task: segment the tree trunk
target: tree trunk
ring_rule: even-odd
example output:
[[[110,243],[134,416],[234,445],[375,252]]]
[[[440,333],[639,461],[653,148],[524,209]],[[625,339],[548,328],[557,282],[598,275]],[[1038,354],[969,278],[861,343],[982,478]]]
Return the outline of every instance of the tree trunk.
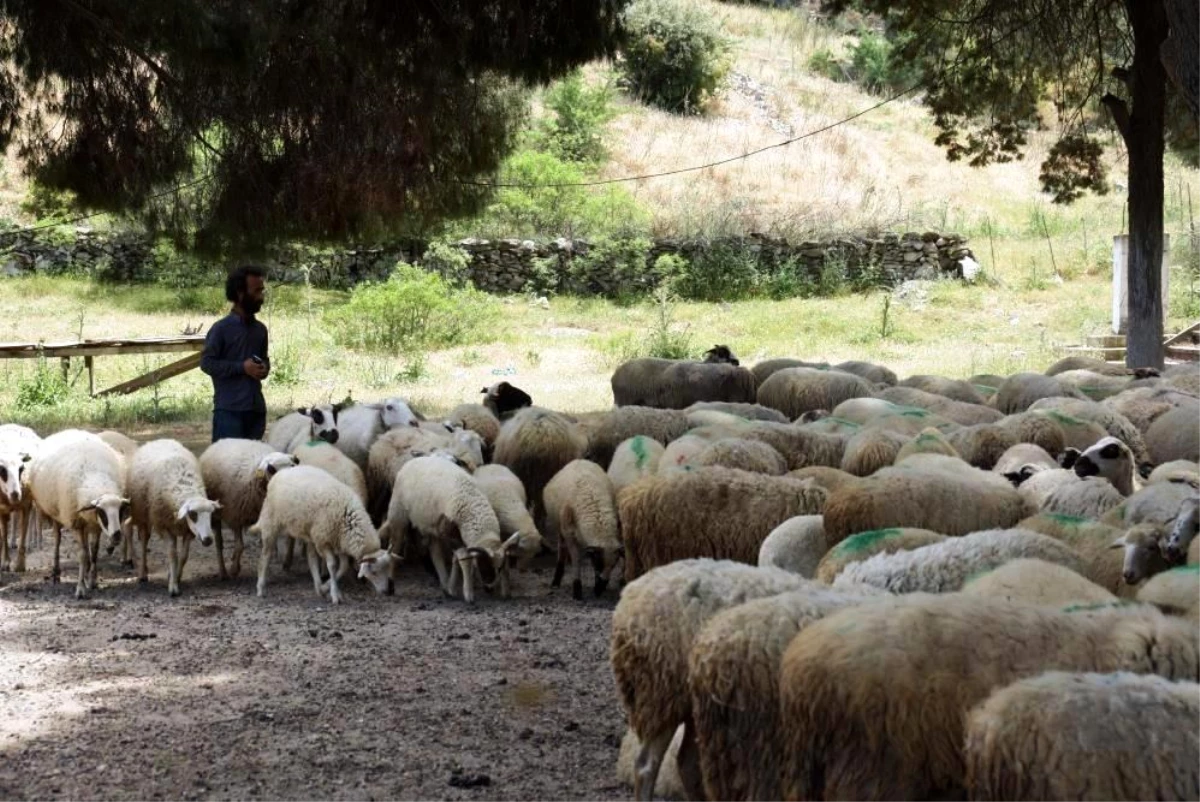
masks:
[[[1129,367],[1163,367],[1163,320],[1161,271],[1163,248],[1163,227],[1166,76],[1160,57],[1160,49],[1167,36],[1168,26],[1162,0],[1126,0],[1125,5],[1134,35],[1134,54],[1130,78],[1131,102],[1124,138],[1128,151],[1128,198],[1130,230],[1128,278],[1128,299],[1129,309],[1126,363]]]
[[[1186,102],[1193,115],[1200,115],[1200,4],[1195,0],[1163,0],[1165,11],[1170,27],[1169,37],[1162,47],[1162,60],[1168,76]]]

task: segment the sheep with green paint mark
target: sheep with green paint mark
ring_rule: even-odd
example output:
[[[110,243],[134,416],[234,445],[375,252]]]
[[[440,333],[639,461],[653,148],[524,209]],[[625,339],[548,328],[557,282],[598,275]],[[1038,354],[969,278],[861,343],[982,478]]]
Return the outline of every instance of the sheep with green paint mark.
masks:
[[[877,554],[886,554],[915,549],[943,541],[946,536],[925,529],[911,528],[889,528],[858,533],[847,538],[829,550],[822,558],[817,566],[816,579],[829,585],[851,563],[863,561]]]
[[[880,391],[878,397],[902,406],[922,408],[961,425],[970,425],[995,422],[1003,417],[1002,413],[983,405],[957,401],[932,393],[928,393],[916,388],[904,387],[895,387]]]
[[[967,381],[932,375],[912,375],[899,382],[897,386],[918,389],[924,392],[942,396],[956,401],[978,405],[985,405],[986,401],[980,393]]]
[[[579,426],[587,438],[588,444],[584,457],[597,463],[603,468],[607,468],[618,446],[627,439],[640,435],[649,437],[664,445],[681,436],[692,427],[684,410],[661,409],[644,406],[623,406],[602,412],[581,416]]]
[[[766,443],[738,438],[721,438],[710,443],[702,450],[691,457],[686,463],[696,468],[719,466],[775,476],[780,476],[787,472],[787,465],[782,455],[772,447]]]
[[[898,463],[915,454],[939,454],[950,457],[962,458],[955,447],[940,431],[932,427],[927,427],[916,436],[903,445],[896,456],[894,462]]]
[[[1113,542],[1123,534],[1121,529],[1084,517],[1051,513],[1040,513],[1018,522],[1017,527],[1049,536],[1061,541],[1078,553],[1083,561],[1081,574],[1100,587],[1121,597],[1132,597],[1137,590],[1123,581],[1124,558],[1122,552],[1113,548]]]
[[[607,472],[615,493],[644,476],[651,475],[657,472],[662,457],[666,450],[663,444],[646,435],[637,435],[621,442],[615,450]]]

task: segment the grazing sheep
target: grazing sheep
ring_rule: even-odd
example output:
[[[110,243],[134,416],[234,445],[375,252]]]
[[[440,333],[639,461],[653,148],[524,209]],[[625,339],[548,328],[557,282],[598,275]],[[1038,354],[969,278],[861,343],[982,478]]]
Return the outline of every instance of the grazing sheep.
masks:
[[[998,688],[1047,670],[1158,673],[1171,680],[1200,680],[1200,635],[1194,626],[1142,605],[1060,611],[1052,608],[958,594],[955,598],[919,594],[884,599],[835,612],[801,631],[787,648],[780,668],[780,719],[785,723],[780,741],[782,799],[898,799],[967,798],[963,748],[966,713]]]
[[[368,458],[367,485],[370,511],[373,521],[382,521],[391,495],[395,477],[400,469],[417,454],[427,454],[445,450],[469,472],[478,468],[483,462],[483,439],[476,433],[462,428],[451,432],[440,427],[436,430],[421,428],[400,428],[389,430],[372,443]]]
[[[1200,531],[1200,496],[1193,496],[1182,503],[1168,534],[1168,538],[1164,552],[1168,559],[1177,563],[1192,561],[1187,557],[1193,549],[1192,544],[1196,542]]]
[[[429,553],[443,590],[450,597],[457,595],[461,578],[463,599],[470,604],[474,602],[474,579],[477,572],[485,588],[498,588],[502,599],[509,596],[508,556],[521,554],[521,534],[517,533],[502,541],[499,521],[486,495],[468,473],[449,460],[436,456],[418,456],[405,464],[398,472],[384,527],[380,530],[380,538],[387,541],[392,552],[409,540],[410,529],[415,534],[418,546]]]
[[[1013,434],[1019,443],[1025,443],[1038,446],[1054,459],[1066,448],[1066,434],[1063,427],[1050,417],[1051,413],[1020,413],[1022,414],[1008,416],[997,422],[998,426],[1007,430]]]
[[[780,476],[787,472],[787,465],[782,455],[767,443],[734,438],[722,438],[711,442],[702,450],[688,460],[687,464],[696,468],[717,466],[776,476]]]
[[[696,635],[689,657],[688,680],[691,693],[692,724],[699,755],[699,765],[707,800],[780,800],[778,739],[783,725],[778,711],[778,682],[780,661],[793,638],[808,625],[838,610],[872,601],[880,595],[866,588],[853,591],[836,591],[816,585],[747,602],[714,615]]]
[[[940,454],[948,457],[961,458],[954,446],[936,428],[928,427],[902,446],[895,458],[894,462],[898,463],[915,454]]]
[[[1042,374],[1025,372],[1012,375],[998,388],[994,401],[995,408],[1004,414],[1013,414],[1026,411],[1037,401],[1045,398],[1062,397],[1082,399],[1086,400],[1086,396],[1071,385],[1055,377]]]
[[[644,435],[637,435],[619,443],[608,466],[608,475],[615,493],[641,478],[658,472],[659,464],[666,450],[659,441]]]
[[[1042,399],[1030,407],[1031,411],[1055,410],[1073,419],[1094,423],[1103,428],[1108,435],[1121,441],[1130,449],[1134,457],[1135,465],[1139,467],[1148,463],[1150,459],[1142,433],[1130,420],[1111,408],[1097,402],[1063,398]]]
[[[148,582],[148,545],[152,534],[157,533],[169,542],[168,591],[171,597],[180,595],[180,584],[193,537],[206,547],[213,542],[213,516],[220,508],[220,503],[210,500],[204,483],[199,460],[179,442],[171,439],[161,439],[146,443],[136,451],[129,469],[128,491],[134,522],[140,532],[141,556],[138,579],[142,583]]]
[[[821,370],[827,370],[831,367],[829,363],[819,362],[813,362],[789,358],[774,358],[757,363],[751,370],[758,386],[762,385],[769,377],[780,370],[792,368],[809,368]]]
[[[338,442],[340,434],[338,430],[338,417],[344,405],[340,403],[330,405],[303,407],[273,422],[266,432],[265,442],[276,451],[291,453],[299,445],[310,440],[320,440],[334,444]]]
[[[1037,532],[1059,540],[1074,550],[1084,562],[1080,574],[1100,587],[1120,597],[1132,597],[1137,590],[1126,584],[1123,579],[1124,555],[1113,548],[1114,540],[1124,535],[1122,530],[1094,520],[1072,515],[1040,513],[1018,522],[1017,528]]]
[[[338,437],[332,443],[343,454],[354,462],[361,473],[367,471],[369,451],[373,442],[386,431],[396,428],[418,426],[421,420],[405,399],[394,397],[375,403],[350,405],[340,408],[336,417]]]
[[[1150,484],[1158,482],[1177,480],[1195,480],[1200,482],[1200,464],[1186,460],[1174,460],[1161,464],[1154,468],[1146,479],[1144,484]]]
[[[967,793],[971,799],[1006,800],[1055,800],[1200,799],[1200,741],[1195,724],[1200,717],[1200,685],[1129,673],[1072,673],[1052,671],[1001,687],[973,708],[967,717],[963,750]]]
[[[299,465],[308,465],[325,471],[351,489],[360,499],[365,507],[368,502],[366,479],[358,464],[335,445],[317,439],[296,446],[293,452]]]
[[[502,426],[493,454],[494,462],[510,468],[522,481],[536,521],[542,528],[544,512],[542,497],[544,487],[567,463],[585,456],[588,445],[587,437],[580,427],[560,414],[538,407],[529,407],[518,412]]]
[[[634,786],[636,799],[649,800],[668,747],[678,727],[692,720],[691,697],[688,691],[688,662],[694,639],[706,621],[722,610],[756,599],[800,589],[807,581],[788,571],[707,559],[683,559],[648,572],[624,586],[612,618],[610,658],[618,695],[631,728],[642,744],[635,763]],[[693,726],[687,726],[679,752],[679,773],[690,798],[703,798]]]
[[[46,437],[28,467],[29,487],[34,506],[52,523],[55,545],[52,578],[57,583],[61,574],[60,560],[61,530],[67,527],[75,532],[79,541],[79,575],[75,593],[76,598],[84,598],[87,591],[97,588],[97,562],[101,536],[107,537],[111,546],[119,543],[123,535],[123,524],[129,513],[129,500],[126,496],[125,467],[119,454],[96,435],[78,429],[67,429]]]
[[[1173,568],[1152,576],[1139,590],[1136,596],[1138,601],[1154,605],[1166,613],[1181,616],[1200,623],[1200,565],[1188,565]]]
[[[985,470],[992,470],[996,464],[1008,449],[1018,444],[1018,439],[1011,431],[997,424],[979,424],[972,426],[966,426],[949,432],[946,436],[947,441],[961,459],[973,466]]]
[[[771,375],[758,389],[757,400],[759,404],[778,410],[790,419],[794,419],[811,410],[832,410],[847,399],[873,396],[873,385],[856,375],[834,370],[819,370],[811,368],[786,368]]]
[[[857,375],[874,384],[885,384],[894,387],[897,383],[897,375],[885,366],[864,361],[852,360],[832,365],[831,369]]]
[[[1102,404],[1116,411],[1135,425],[1144,435],[1155,420],[1163,414],[1178,406],[1194,406],[1198,400],[1196,394],[1185,393],[1170,387],[1139,387],[1130,389],[1104,400]]]
[[[706,438],[692,434],[688,434],[677,439],[668,444],[658,462],[657,475],[667,475],[673,471],[682,470],[692,457],[704,450],[712,441]]]
[[[906,387],[894,387],[886,389],[877,394],[879,398],[906,407],[917,407],[964,426],[995,422],[1004,417],[1001,413],[987,406],[957,401],[918,389]]]
[[[541,550],[543,539],[530,514],[523,484],[509,469],[501,465],[484,465],[474,472],[471,477],[487,498],[497,517],[502,539],[520,533],[521,556],[518,564],[525,565]]]
[[[684,735],[684,726],[681,725],[675,732],[663,757],[654,788],[652,792],[652,797],[669,800],[684,800],[688,798],[680,777],[677,759]],[[627,728],[620,744],[616,768],[617,780],[631,790],[635,785],[635,762],[642,746],[640,741],[631,729]]]
[[[728,363],[711,363],[640,357],[618,366],[611,379],[614,402],[617,407],[632,405],[681,410],[699,401],[717,401],[755,403],[757,383],[750,370]]]
[[[134,455],[141,444],[122,433],[112,430],[103,430],[96,435],[121,456],[125,471],[125,482],[128,487],[128,474]],[[122,549],[122,564],[127,567],[134,567],[133,552],[133,543],[136,527],[131,523],[131,528],[120,544]]]
[[[1154,420],[1145,433],[1145,443],[1151,461],[1156,464],[1177,460],[1200,461],[1200,402],[1177,407],[1165,412]]]
[[[745,403],[707,401],[695,403],[683,410],[689,413],[707,411],[722,412],[749,420],[765,421],[785,424],[790,422],[788,418],[778,411],[755,403]]]
[[[474,432],[479,435],[483,442],[485,461],[489,460],[501,427],[500,419],[487,407],[481,404],[468,404],[459,404],[445,416],[444,423],[451,429],[465,429]]]
[[[226,438],[209,445],[199,458],[201,475],[210,498],[220,505],[218,519],[213,526],[219,578],[239,577],[244,546],[244,531],[258,519],[269,482],[279,471],[297,466],[298,462],[294,456],[273,450],[268,444],[255,440]],[[236,537],[230,567],[227,572],[223,551],[223,529],[226,525]]]
[[[1129,375],[1128,369],[1123,365],[1113,365],[1101,360],[1090,357],[1078,356],[1070,356],[1058,360],[1045,371],[1046,376],[1055,376],[1070,371],[1085,370],[1104,375],[1120,377]]]
[[[890,528],[859,533],[846,538],[827,552],[819,562],[815,575],[817,580],[830,585],[844,568],[852,563],[860,562],[878,554],[888,554],[916,549],[946,540],[946,536],[925,529],[909,528]]]
[[[625,546],[624,574],[628,581],[656,567],[685,558],[706,557],[754,563],[763,540],[777,525],[795,516],[821,513],[826,491],[792,478],[768,476],[733,469],[714,467],[646,478],[626,488],[618,500],[620,527]]]
[[[1005,450],[992,469],[995,473],[1003,475],[1011,481],[1017,487],[1035,473],[1044,470],[1054,470],[1058,468],[1058,462],[1042,447],[1031,443],[1019,442]]]
[[[498,420],[503,422],[522,409],[533,406],[533,401],[529,394],[506,381],[502,381],[480,390],[484,396],[483,404]]]
[[[791,471],[786,475],[807,482],[811,485],[823,488],[829,493],[838,488],[858,481],[858,478],[837,468],[825,466],[811,466]]]
[[[783,522],[770,532],[760,546],[757,564],[761,567],[772,566],[793,572],[809,579],[815,577],[818,565],[827,551],[822,518],[819,514],[795,517]]]
[[[639,435],[648,436],[665,446],[673,440],[681,436],[691,428],[688,414],[681,410],[655,408],[643,406],[622,406],[615,409],[582,417],[578,425],[587,439],[587,449],[584,456],[599,464],[603,468],[607,468],[618,445],[629,438]]]
[[[876,555],[865,560],[847,565],[832,583],[835,588],[856,584],[870,585],[894,593],[932,592],[942,593],[958,591],[973,574],[992,569],[1014,559],[1031,557],[1058,564],[1078,573],[1084,567],[1077,553],[1058,540],[1031,531],[1016,529],[998,529],[971,533],[908,551]]]
[[[933,375],[912,375],[898,383],[898,386],[918,389],[924,392],[942,396],[956,401],[978,405],[985,405],[986,401],[970,382]]]
[[[1095,604],[1115,602],[1116,596],[1067,567],[1035,558],[1019,558],[1007,562],[996,568],[970,578],[961,590],[965,594],[1033,604],[1061,607],[1073,604]]]
[[[922,528],[949,535],[960,535],[985,529],[1010,527],[1031,512],[1020,495],[1003,477],[971,467],[957,459],[934,454],[918,454],[851,485],[832,491],[824,509],[826,534],[831,547],[853,534],[892,527]]]
[[[0,425],[0,570],[9,570],[11,557],[9,542],[10,521],[15,515],[15,530],[17,545],[17,555],[12,569],[17,572],[24,572],[28,530],[34,523],[32,499],[28,491],[28,466],[41,447],[41,438],[30,428],[13,424]]]
[[[307,543],[307,557],[315,591],[322,597],[327,588],[331,603],[340,604],[341,596],[337,583],[354,561],[358,567],[357,578],[368,579],[377,592],[384,593],[392,577],[393,559],[389,552],[381,548],[379,536],[360,500],[350,489],[322,470],[308,466],[299,466],[278,472],[270,481],[259,518],[249,531],[262,539],[256,592],[260,598],[264,596],[268,564],[278,537],[284,535]],[[322,583],[319,559],[324,559],[329,576],[327,585]]]
[[[887,429],[872,426],[865,428],[850,438],[847,442],[841,465],[842,470],[852,475],[862,477],[871,475],[881,469],[892,465],[903,447],[908,443],[910,438]]]
[[[591,562],[594,572],[594,595],[598,597],[604,593],[613,569],[623,552],[612,485],[605,471],[593,462],[580,459],[567,464],[546,486],[544,493],[547,532],[557,543],[557,563],[551,586],[560,586],[568,557],[574,569],[572,592],[574,599],[582,600],[582,566],[584,557]]]

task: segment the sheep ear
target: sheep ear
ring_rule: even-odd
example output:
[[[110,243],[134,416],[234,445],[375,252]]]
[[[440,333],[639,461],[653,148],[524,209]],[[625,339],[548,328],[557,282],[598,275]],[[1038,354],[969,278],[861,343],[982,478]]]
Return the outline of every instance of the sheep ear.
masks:
[[[1068,469],[1073,467],[1081,455],[1081,450],[1072,447],[1068,447],[1063,450],[1059,457],[1059,464],[1061,468]]]
[[[27,453],[21,452],[21,462],[26,463],[32,461],[32,455]]]
[[[501,548],[501,554],[507,556],[508,554],[516,552],[520,548],[521,536],[520,532],[514,532],[503,544]]]
[[[82,507],[77,511],[80,513],[96,509],[97,505],[95,501],[92,501]]]
[[[177,515],[177,520],[182,520],[188,513],[190,509],[191,504],[190,500],[184,502],[179,509]]]
[[[222,509],[222,506],[220,502],[216,500],[213,500],[212,504],[213,502],[214,511],[218,511]]]
[[[1011,472],[1007,472],[1002,475],[1015,487],[1019,486],[1029,477],[1020,471],[1013,471]]]
[[[1127,545],[1123,534],[1110,544],[1109,548],[1112,549],[1123,548]]]
[[[307,417],[310,417],[310,409],[306,407],[298,407],[296,410],[298,413]]]

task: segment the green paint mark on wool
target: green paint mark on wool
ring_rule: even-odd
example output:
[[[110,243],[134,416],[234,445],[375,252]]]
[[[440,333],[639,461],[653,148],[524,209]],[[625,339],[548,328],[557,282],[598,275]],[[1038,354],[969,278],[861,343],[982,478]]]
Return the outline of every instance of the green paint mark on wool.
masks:
[[[1044,513],[1042,517],[1065,526],[1076,527],[1080,526],[1089,522],[1089,519],[1083,517],[1058,513]]]
[[[850,420],[834,416],[831,416],[825,419],[838,425],[856,429],[860,427],[860,425]]]
[[[1085,423],[1079,419],[1070,416],[1056,410],[1051,410],[1046,413],[1048,417],[1063,425],[1072,426],[1081,426]]]
[[[994,395],[998,389],[989,385],[977,384],[971,385],[982,394],[986,396]]]
[[[886,528],[888,529],[872,530],[855,534],[842,541],[835,549],[839,555],[852,555],[864,551],[879,541],[901,533],[899,528]]]
[[[1138,603],[1125,600],[1119,600],[1112,602],[1100,602],[1088,604],[1080,604],[1067,606],[1061,610],[1065,613],[1084,612],[1089,611],[1113,608],[1127,607],[1136,605]]]
[[[897,414],[906,417],[922,418],[930,416],[930,411],[924,409],[911,407],[901,407]]]
[[[306,445],[310,447],[316,446],[320,445],[326,441],[314,438],[307,441]]]
[[[916,439],[917,443],[922,444],[927,444],[931,442],[936,442],[940,443],[942,439],[939,434],[926,432],[922,432]]]
[[[1169,570],[1165,573],[1178,575],[1187,574],[1200,574],[1200,564],[1189,565],[1176,567]]]
[[[639,469],[644,468],[649,458],[649,456],[646,445],[646,436],[639,435],[632,438],[631,447],[636,459],[636,464]]]

